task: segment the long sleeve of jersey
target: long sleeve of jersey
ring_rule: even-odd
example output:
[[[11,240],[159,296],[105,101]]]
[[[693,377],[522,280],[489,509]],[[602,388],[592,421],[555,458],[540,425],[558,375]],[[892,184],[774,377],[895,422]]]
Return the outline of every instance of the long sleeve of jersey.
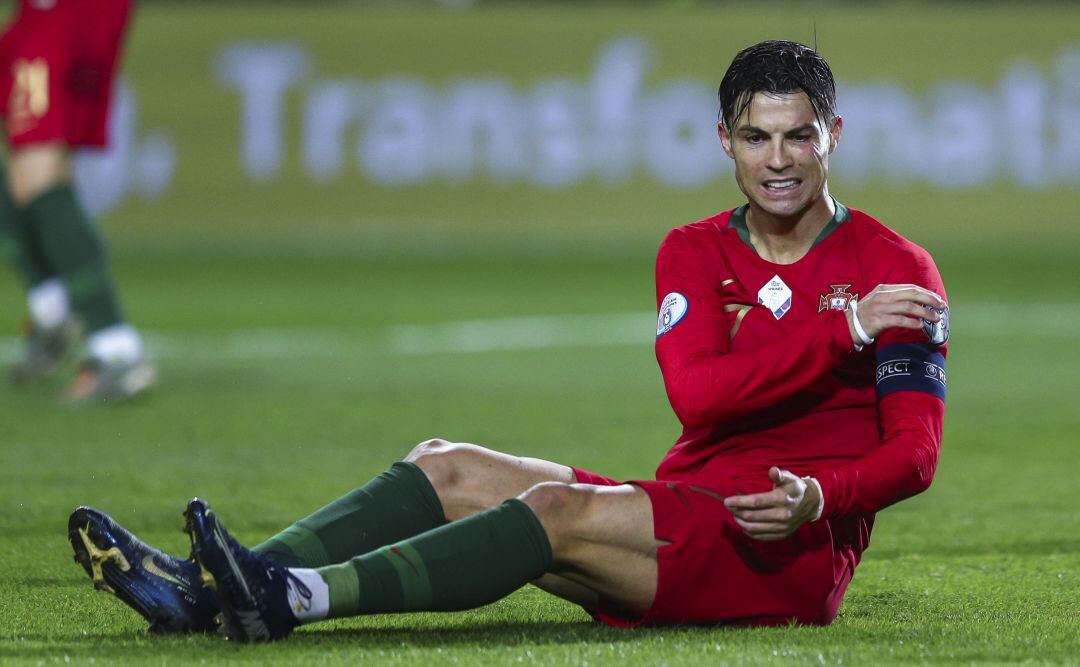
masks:
[[[822,518],[839,518],[873,513],[925,490],[930,486],[939,458],[945,407],[945,364],[946,346],[929,343],[924,332],[904,329],[894,329],[882,333],[876,342],[878,411],[881,445],[861,459],[817,476],[824,499]],[[945,298],[945,293],[940,276],[930,256],[923,251],[899,265],[899,270],[888,277],[888,282],[917,284],[931,290]]]
[[[746,309],[764,311],[759,305],[734,302],[724,294],[725,284],[731,276],[725,274],[725,267],[704,262],[698,250],[682,230],[676,229],[668,235],[659,251],[656,270],[658,303],[669,295],[678,295],[685,300],[684,312],[678,322],[665,331],[658,330],[656,353],[672,408],[685,427],[694,428],[721,423],[753,411],[775,405],[810,387],[833,370],[842,358],[854,350],[844,312],[834,310],[800,327],[793,335],[749,350],[730,351],[730,337],[742,316],[770,316],[767,312],[749,313]]]
[[[917,391],[904,391],[883,396],[879,402],[879,423],[883,433],[881,445],[865,457],[850,464],[818,475],[824,501],[822,517],[827,519],[870,514],[923,491],[929,487],[938,462],[945,407],[941,399],[933,395]]]

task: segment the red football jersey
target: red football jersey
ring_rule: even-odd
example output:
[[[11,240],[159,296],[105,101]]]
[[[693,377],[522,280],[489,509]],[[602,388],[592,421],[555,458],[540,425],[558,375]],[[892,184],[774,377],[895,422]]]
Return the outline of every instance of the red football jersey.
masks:
[[[7,141],[12,147],[61,141],[71,147],[102,147],[106,145],[108,115],[121,46],[131,12],[131,0],[20,0],[19,7],[0,39],[0,109]]]
[[[819,479],[825,500],[823,518],[867,515],[926,488],[937,464],[944,410],[945,346],[932,344],[925,332],[902,329],[885,331],[873,345],[855,350],[843,311],[850,301],[884,283],[916,284],[947,298],[931,255],[866,214],[837,205],[837,213],[805,257],[787,266],[763,260],[749,244],[743,207],[670,231],[658,253],[656,276],[659,313],[656,352],[670,401],[685,430],[657,469],[657,480],[736,479],[746,494],[769,489],[767,470],[773,465]]]

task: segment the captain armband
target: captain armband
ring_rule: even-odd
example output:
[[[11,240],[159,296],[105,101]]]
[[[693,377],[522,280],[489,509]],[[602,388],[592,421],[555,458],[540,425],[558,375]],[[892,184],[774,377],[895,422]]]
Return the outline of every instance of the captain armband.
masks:
[[[946,378],[945,359],[937,347],[929,343],[898,343],[885,346],[877,351],[876,390],[879,397],[898,391],[916,391],[931,394],[943,400],[946,394]]]

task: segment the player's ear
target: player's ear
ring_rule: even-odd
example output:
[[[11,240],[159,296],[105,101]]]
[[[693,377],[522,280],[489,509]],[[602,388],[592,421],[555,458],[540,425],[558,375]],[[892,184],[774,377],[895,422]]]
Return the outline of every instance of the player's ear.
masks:
[[[830,132],[830,142],[829,153],[831,154],[838,146],[842,132],[843,122],[843,118],[837,114],[831,123]]]
[[[731,145],[731,137],[726,127],[722,121],[717,126],[717,131],[724,151],[728,157],[734,159],[734,156]]]

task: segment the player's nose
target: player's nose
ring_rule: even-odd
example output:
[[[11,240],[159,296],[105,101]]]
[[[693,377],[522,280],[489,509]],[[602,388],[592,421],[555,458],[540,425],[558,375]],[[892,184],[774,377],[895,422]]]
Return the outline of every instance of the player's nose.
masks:
[[[766,165],[770,170],[780,172],[792,165],[792,161],[789,152],[785,149],[784,142],[771,142],[769,146]]]

